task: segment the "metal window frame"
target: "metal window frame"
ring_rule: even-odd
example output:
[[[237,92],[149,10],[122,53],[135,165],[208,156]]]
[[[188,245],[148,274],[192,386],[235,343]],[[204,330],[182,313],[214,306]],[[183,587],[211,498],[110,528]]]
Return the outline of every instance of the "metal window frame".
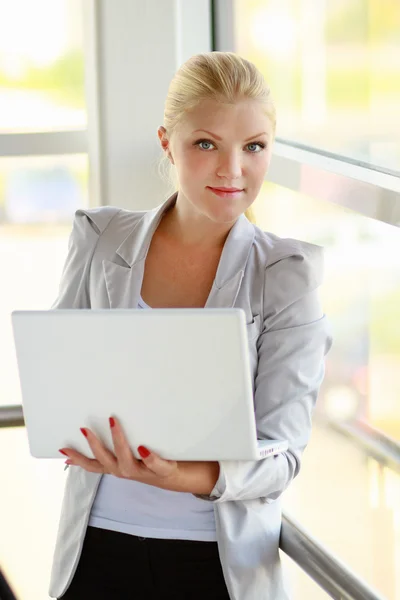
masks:
[[[6,133],[0,134],[0,157],[39,156],[87,153],[88,149],[87,130],[70,130],[68,131],[40,132],[24,133]]]
[[[400,227],[400,178],[388,173],[384,173],[349,160],[313,149],[301,147],[285,140],[277,139],[274,144],[273,154],[266,180],[290,189],[296,192],[308,195],[318,199],[342,206],[364,216],[395,226]]]

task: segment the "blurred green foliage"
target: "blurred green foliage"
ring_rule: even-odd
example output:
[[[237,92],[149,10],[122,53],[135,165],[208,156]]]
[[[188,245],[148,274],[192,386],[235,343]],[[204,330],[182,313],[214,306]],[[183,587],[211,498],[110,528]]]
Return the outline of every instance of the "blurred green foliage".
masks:
[[[84,108],[85,104],[84,87],[84,65],[83,54],[81,50],[72,50],[61,57],[49,66],[45,68],[40,68],[33,66],[28,66],[21,78],[12,78],[0,70],[0,87],[15,89],[43,91],[53,96],[55,100],[65,105],[75,108]]]
[[[326,96],[328,107],[335,108],[344,108],[351,109],[356,108],[365,109],[369,109],[370,93],[370,75],[368,71],[364,69],[350,69],[346,71],[332,68],[327,70],[326,79]]]
[[[326,99],[328,108],[369,110],[370,103],[373,97],[378,94],[381,99],[386,96],[390,98],[395,95],[400,95],[400,77],[394,72],[380,73],[372,76],[367,66],[362,68],[353,67],[350,62],[349,68],[343,69],[328,67],[326,74]],[[270,74],[268,82],[274,93],[274,97],[279,98],[279,110],[288,109],[300,112],[302,107],[302,82],[300,69],[289,69],[284,80],[280,73],[268,68],[263,71]]]
[[[368,38],[368,13],[366,0],[353,0],[344,4],[328,2],[327,7],[327,16],[325,30],[325,39],[327,43],[356,43],[365,42]]]
[[[344,2],[338,2],[332,1],[327,3],[327,17],[325,31],[325,38],[327,43],[344,43],[355,44],[372,42],[379,43],[398,42],[400,26],[400,5],[399,0],[353,0]]]
[[[374,352],[400,354],[400,286],[390,292],[383,295],[377,299],[371,300],[370,319],[370,333],[371,337],[374,341]]]

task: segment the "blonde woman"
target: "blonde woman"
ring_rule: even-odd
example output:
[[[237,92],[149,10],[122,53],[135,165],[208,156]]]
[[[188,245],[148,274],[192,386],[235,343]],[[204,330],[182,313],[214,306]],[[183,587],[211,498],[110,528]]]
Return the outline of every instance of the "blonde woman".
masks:
[[[275,130],[275,110],[266,81],[253,64],[233,53],[214,52],[193,56],[174,74],[165,103],[164,125],[157,131],[164,154],[175,174],[178,189],[154,210],[135,212],[107,207],[77,211],[55,308],[122,308],[150,310],[161,307],[239,307],[245,311],[254,387],[254,399],[258,438],[289,439],[289,451],[262,461],[179,462],[163,460],[148,448],[139,448],[143,461],[135,460],[116,416],[109,418],[115,452],[107,451],[83,422],[82,431],[96,458],[88,459],[70,448],[61,448],[69,468],[53,564],[50,595],[67,600],[108,599],[179,599],[282,600],[289,597],[282,575],[278,550],[281,524],[281,495],[299,471],[303,451],[310,437],[312,411],[324,373],[324,357],[332,342],[318,296],[323,267],[322,247],[264,232],[247,218],[268,170]]]

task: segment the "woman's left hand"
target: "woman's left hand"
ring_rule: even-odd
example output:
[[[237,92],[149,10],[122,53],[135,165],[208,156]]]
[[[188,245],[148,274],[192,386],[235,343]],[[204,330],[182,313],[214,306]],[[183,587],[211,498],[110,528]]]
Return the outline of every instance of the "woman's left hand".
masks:
[[[133,454],[117,418],[111,416],[110,424],[115,454],[108,450],[91,430],[87,428],[80,429],[86,438],[95,458],[91,459],[86,457],[77,451],[70,448],[63,448],[59,451],[68,457],[67,464],[80,467],[90,472],[113,475],[117,477],[133,480],[170,490],[179,489],[180,471],[178,462],[163,459],[155,453],[149,451],[142,446],[137,449],[142,457],[142,461],[136,459]]]

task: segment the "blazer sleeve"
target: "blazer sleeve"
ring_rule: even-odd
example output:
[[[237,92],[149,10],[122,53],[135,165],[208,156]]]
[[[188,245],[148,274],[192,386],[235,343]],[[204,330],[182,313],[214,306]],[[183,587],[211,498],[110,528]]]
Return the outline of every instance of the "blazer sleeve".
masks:
[[[302,454],[310,438],[312,413],[325,372],[324,357],[331,347],[332,339],[326,317],[323,313],[318,295],[318,288],[322,280],[323,262],[323,247],[299,242],[305,250],[279,260],[265,269],[263,326],[258,343],[258,366],[255,381],[255,412],[258,439],[288,440],[289,446],[286,452],[258,461],[220,461],[220,472],[218,480],[210,496],[199,495],[203,499],[216,502],[247,500],[259,498],[268,503],[275,501],[289,485],[299,472]]]
[[[101,207],[87,210],[80,209],[76,211],[71,233],[69,237],[67,257],[65,261],[59,286],[58,295],[50,309],[87,309],[91,308],[89,292],[89,277],[91,262],[100,236],[120,209],[113,207]]]

